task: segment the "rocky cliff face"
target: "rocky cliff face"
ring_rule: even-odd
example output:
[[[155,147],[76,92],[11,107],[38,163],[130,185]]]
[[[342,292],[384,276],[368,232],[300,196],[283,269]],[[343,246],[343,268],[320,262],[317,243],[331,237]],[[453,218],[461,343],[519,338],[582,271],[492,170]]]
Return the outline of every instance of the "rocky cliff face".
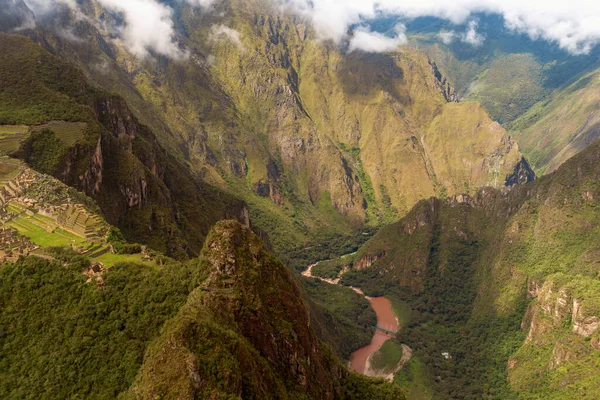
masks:
[[[515,391],[527,398],[542,395],[552,398],[594,398],[599,381],[597,370],[599,353],[600,323],[597,238],[600,215],[597,209],[600,147],[600,142],[596,142],[582,153],[567,162],[553,174],[527,184],[505,188],[501,191],[489,188],[482,189],[472,196],[459,195],[443,201],[435,199],[421,202],[401,221],[382,229],[358,251],[357,259],[370,260],[386,253],[366,268],[352,272],[341,281],[364,289],[367,294],[372,293],[400,293],[414,304],[416,326],[430,314],[442,321],[443,329],[464,329],[462,335],[492,335],[481,341],[482,350],[468,350],[455,333],[446,341],[442,336],[436,340],[462,354],[452,371],[442,371],[433,357],[430,367],[436,377],[458,372],[462,361],[472,366],[475,352],[485,351],[506,363],[493,364],[480,359],[477,363],[505,374],[502,383],[495,381],[495,390]],[[407,332],[405,339],[417,344],[416,353],[426,358],[432,347],[426,343],[432,331],[425,325]],[[482,390],[472,383],[466,383],[465,390]],[[446,390],[451,384],[442,382],[439,390]],[[466,304],[463,317],[458,316]],[[445,317],[446,309],[453,317]]]
[[[93,0],[85,0],[80,7],[90,18],[83,20],[63,15],[69,27],[90,40],[74,43],[52,33],[53,26],[46,26],[43,46],[81,67],[91,81],[125,98],[138,119],[153,130],[159,140],[168,150],[184,159],[193,173],[250,201],[254,212],[279,218],[274,226],[295,226],[272,234],[276,237],[295,231],[309,235],[318,226],[329,231],[344,230],[366,222],[377,224],[406,214],[420,199],[475,191],[481,185],[501,186],[522,158],[516,146],[479,105],[456,103],[456,95],[435,64],[419,52],[405,48],[391,54],[346,53],[317,39],[310,25],[296,16],[287,14],[266,1],[232,0],[218,3],[214,12],[196,12],[181,3],[173,3],[182,33],[178,40],[190,53],[189,60],[137,59],[111,40],[111,33],[97,21],[116,18]],[[239,43],[213,31],[221,25],[239,32]]]
[[[247,228],[234,221],[225,221],[217,224],[207,239],[202,254],[202,264],[208,276],[202,287],[196,289],[175,318],[167,324],[163,335],[150,346],[137,380],[128,393],[128,397],[137,399],[172,398],[183,399],[232,397],[236,398],[327,399],[341,399],[354,395],[345,385],[350,375],[319,342],[310,324],[310,319],[298,288],[289,271],[266,251],[261,241]],[[396,389],[389,387],[389,399],[402,399],[403,395]]]
[[[530,166],[527,160],[523,157],[519,163],[515,167],[513,173],[506,177],[505,186],[511,186],[528,183],[536,179],[536,174]]]
[[[22,0],[3,0],[0,4],[0,30],[7,32],[18,32],[34,28],[36,24],[35,17],[33,13]]]

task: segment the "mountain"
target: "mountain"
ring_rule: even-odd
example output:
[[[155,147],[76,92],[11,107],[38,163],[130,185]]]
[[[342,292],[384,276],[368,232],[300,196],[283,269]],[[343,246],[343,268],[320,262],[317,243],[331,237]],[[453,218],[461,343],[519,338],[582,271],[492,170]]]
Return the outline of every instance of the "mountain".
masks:
[[[408,365],[396,375],[395,381],[406,389],[408,397],[423,385],[433,389],[433,398],[503,398],[592,399],[597,397],[600,326],[598,267],[598,195],[600,142],[596,141],[582,152],[566,162],[552,174],[541,178],[536,182],[502,191],[486,188],[471,196],[457,196],[447,200],[432,199],[421,202],[401,221],[382,229],[358,251],[348,271],[342,275],[342,284],[359,287],[372,296],[386,295],[404,302],[410,310],[407,328],[400,333],[400,340],[413,348],[413,357]],[[449,361],[440,355],[446,352],[451,355]]]
[[[74,396],[97,399],[112,398],[234,398],[405,399],[400,389],[380,380],[373,380],[347,371],[329,349],[319,341],[312,327],[309,310],[291,273],[266,250],[261,239],[236,221],[225,221],[217,224],[208,236],[200,258],[183,263],[171,261],[149,268],[138,263],[122,263],[104,272],[100,280],[90,280],[83,274],[89,267],[89,259],[71,251],[58,249],[44,257],[30,256],[0,267],[2,287],[0,294],[0,395],[4,398],[32,397],[62,398]]]
[[[478,103],[455,103],[452,89],[433,63],[422,53],[408,49],[388,54],[346,53],[317,39],[309,23],[274,6],[270,2],[233,0],[219,3],[211,13],[176,2],[171,5],[177,18],[178,46],[189,54],[189,58],[176,60],[158,55],[142,60],[129,53],[123,43],[115,42],[108,27],[119,18],[92,0],[81,2],[80,9],[88,18],[80,18],[68,9],[41,20],[30,36],[46,49],[83,70],[88,81],[125,98],[137,120],[150,128],[160,144],[206,183],[241,198],[249,204],[250,215],[257,226],[270,233],[274,247],[281,254],[299,245],[351,231],[362,226],[379,226],[407,213],[416,202],[433,195],[443,196],[472,191],[483,185],[502,186],[523,158],[516,144]],[[72,41],[72,36],[86,39]]]
[[[531,162],[535,170],[540,174],[553,172],[563,163],[573,156],[586,148],[600,137],[600,118],[598,114],[600,77],[600,70],[594,70],[563,90],[555,92],[544,101],[537,104],[510,125],[510,130]]]
[[[557,90],[563,89],[597,67],[600,55],[600,51],[597,47],[586,55],[573,55],[554,44],[543,40],[533,40],[527,35],[513,32],[506,27],[504,19],[499,15],[481,13],[472,16],[467,24],[454,24],[438,18],[424,17],[408,20],[399,20],[406,25],[410,45],[424,52],[435,61],[440,70],[455,88],[458,98],[462,100],[479,101],[495,120],[503,124],[508,124]],[[373,21],[373,26],[380,31],[390,30],[398,21],[398,17]],[[470,28],[474,29],[476,37],[473,43],[467,42],[464,37]]]
[[[5,0],[2,4],[2,9],[0,9],[0,30],[7,32],[14,32],[29,29],[36,26],[35,17],[33,13],[22,0]]]
[[[80,71],[49,53],[23,36],[0,34],[0,49],[6,56],[0,62],[0,81],[3,89],[0,95],[0,120],[3,125],[51,126],[48,135],[32,135],[17,154],[35,169],[58,178],[95,199],[109,222],[119,227],[130,240],[143,242],[160,251],[179,256],[197,253],[210,226],[223,217],[244,218],[246,207],[244,202],[194,177],[182,163],[158,144],[155,135],[145,126],[140,124],[123,99],[89,85]],[[69,140],[59,140],[51,125],[54,120],[80,127],[69,136]]]
[[[175,36],[156,47],[132,42],[129,14],[104,1],[80,0],[31,11],[21,0],[0,0],[0,101],[0,398],[285,399],[597,399],[600,359],[599,254],[600,143],[596,138],[594,54],[580,60],[551,47],[505,31],[501,20],[482,15],[478,25],[491,40],[474,49],[459,41],[440,46],[438,32],[449,27],[432,18],[406,22],[412,46],[384,53],[367,53],[320,39],[309,20],[267,0],[224,0],[207,9],[198,2],[163,1],[158,4]],[[367,360],[367,370],[394,382],[351,373],[344,365],[354,351],[370,343],[376,332],[390,339]],[[385,295],[401,329],[396,335],[380,322],[370,300]],[[374,21],[373,26],[384,33],[397,19]],[[296,273],[310,266],[307,275],[330,278],[323,281]]]
[[[306,307],[302,302],[300,292],[288,270],[265,251],[259,238],[236,222],[218,223],[207,239],[201,258],[209,273],[203,285],[193,291],[180,311],[166,326],[162,335],[150,345],[138,377],[125,398],[214,398],[226,396],[237,398],[317,398],[321,399],[354,398],[365,395],[369,398],[403,399],[401,392],[393,387],[380,384],[386,391],[378,394],[376,383],[348,373],[320,343],[311,327]],[[267,280],[273,285],[263,285]],[[363,386],[353,387],[358,382]]]

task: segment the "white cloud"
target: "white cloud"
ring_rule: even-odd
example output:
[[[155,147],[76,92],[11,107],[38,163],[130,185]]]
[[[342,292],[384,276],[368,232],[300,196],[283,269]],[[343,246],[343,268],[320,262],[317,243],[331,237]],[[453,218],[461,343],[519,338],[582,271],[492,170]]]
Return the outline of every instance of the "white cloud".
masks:
[[[225,39],[230,41],[235,44],[238,48],[243,49],[243,45],[241,41],[241,36],[240,32],[234,29],[228,27],[222,24],[218,25],[212,25],[208,38],[209,42],[214,42]]]
[[[291,8],[311,20],[319,37],[339,44],[352,39],[348,37],[349,28],[363,25],[380,16],[400,15],[410,18],[425,16],[439,17],[456,24],[468,24],[474,13],[497,13],[504,17],[507,28],[529,35],[532,39],[543,39],[557,43],[562,48],[575,54],[586,53],[600,42],[600,8],[597,0],[457,0],[450,1],[431,0],[272,0]],[[177,58],[184,54],[175,43],[171,8],[158,0],[98,0],[98,2],[113,11],[124,13],[125,24],[120,31],[123,41],[130,51],[141,57],[146,56],[150,49],[158,53]],[[477,31],[477,27],[467,25],[467,32],[455,35],[443,34],[438,37],[444,41],[459,39],[476,45],[484,41]],[[37,14],[62,3],[76,8],[76,0],[25,0]],[[363,47],[363,41],[367,39],[381,48],[388,49],[382,43],[390,43],[386,38],[374,32],[363,31],[354,32],[359,34],[355,41],[356,48]],[[176,0],[202,8],[212,7],[218,0]]]
[[[405,29],[404,25],[400,24],[395,27],[396,36],[390,37],[378,32],[373,32],[367,27],[363,26],[355,29],[349,43],[348,51],[352,52],[358,50],[369,52],[386,52],[394,50],[399,46],[406,43],[407,39],[405,33]]]
[[[474,20],[470,20],[467,26],[467,30],[461,35],[461,40],[464,42],[476,47],[481,45],[485,41],[484,37],[477,32],[478,23]]]
[[[175,31],[172,17],[173,9],[159,0],[98,0],[98,2],[110,12],[119,13],[123,16],[124,24],[116,28],[118,35],[128,51],[138,57],[143,58],[147,57],[150,51],[176,59],[186,58],[187,53],[180,49],[175,39]],[[83,17],[78,8],[76,0],[25,0],[27,5],[31,8],[36,15],[43,15],[48,14],[60,7],[65,5],[78,12]],[[194,6],[207,8],[213,5],[217,0],[178,0]]]
[[[440,31],[437,35],[441,42],[447,45],[451,44],[455,39],[457,35],[455,31]]]
[[[466,24],[475,12],[498,13],[504,17],[507,28],[526,34],[535,39],[543,39],[557,43],[562,48],[573,53],[585,53],[600,42],[600,8],[597,0],[455,0],[451,1],[429,0],[280,0],[311,20],[320,38],[340,43],[346,36],[349,27],[362,24],[369,20],[382,15],[400,15],[410,18],[425,16],[439,17],[455,24]],[[484,39],[477,34],[475,25],[472,30],[468,28],[462,40],[476,44]]]
[[[118,28],[122,40],[129,52],[141,58],[148,56],[150,50],[162,55],[177,59],[185,57],[185,52],[179,49],[174,39],[175,34],[171,8],[154,0],[98,0],[102,5],[112,12],[122,13],[125,22],[124,25]]]
[[[196,6],[207,8],[211,6],[217,2],[217,0],[185,0],[185,2],[191,5]]]

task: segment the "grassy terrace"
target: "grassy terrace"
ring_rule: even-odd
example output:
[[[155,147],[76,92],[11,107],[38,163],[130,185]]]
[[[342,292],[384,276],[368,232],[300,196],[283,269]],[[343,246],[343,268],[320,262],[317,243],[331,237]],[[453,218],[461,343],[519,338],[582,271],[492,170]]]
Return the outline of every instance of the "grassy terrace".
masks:
[[[26,137],[29,131],[29,127],[24,125],[0,125],[0,155],[7,155],[19,149],[20,144],[22,139]]]
[[[49,129],[55,133],[56,137],[62,141],[67,147],[73,146],[78,140],[82,139],[87,125],[86,123],[78,122],[51,121],[47,124],[32,127],[30,131],[40,131],[44,129]]]
[[[52,121],[47,124],[33,126],[21,125],[0,125],[0,156],[6,156],[18,150],[22,142],[31,132],[40,131],[44,129],[49,129],[53,131],[58,139],[60,139],[67,147],[71,147],[79,140],[83,138],[84,132],[87,127],[87,123],[75,122]],[[0,168],[0,178],[2,174],[2,170]]]
[[[75,246],[79,248],[84,249],[83,254],[91,259],[101,262],[107,267],[111,267],[120,262],[131,262],[140,263],[151,266],[157,265],[154,261],[148,262],[142,262],[142,254],[112,254],[108,244],[94,240],[87,239],[61,228],[53,218],[38,214],[28,215],[26,207],[16,202],[11,202],[6,205],[6,210],[17,215],[10,221],[5,224],[16,229],[19,233],[27,237],[30,241],[43,248],[56,247],[66,247]]]
[[[82,246],[86,244],[86,240],[68,232],[58,227],[50,218],[46,218],[38,215],[30,216],[22,214],[6,224],[17,229],[22,235],[26,236],[34,243],[42,247],[60,247],[74,245]],[[13,212],[19,210],[11,204],[7,208]]]

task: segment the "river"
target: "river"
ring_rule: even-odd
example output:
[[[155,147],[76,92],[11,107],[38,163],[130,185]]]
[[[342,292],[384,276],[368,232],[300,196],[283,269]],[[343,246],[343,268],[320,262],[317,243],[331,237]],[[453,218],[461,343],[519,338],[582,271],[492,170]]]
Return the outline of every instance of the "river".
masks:
[[[386,341],[393,338],[393,335],[377,330],[376,330],[370,344],[359,349],[351,354],[350,363],[350,368],[355,371],[361,373],[365,373],[365,366],[369,357],[378,350],[379,350]],[[391,332],[397,332],[398,326],[398,321],[392,309],[390,301],[386,297],[369,298],[367,297],[377,315],[377,326]]]
[[[350,368],[355,371],[364,374],[367,361],[371,355],[381,348],[386,341],[393,338],[393,335],[377,329],[375,332],[370,344],[359,349],[351,354],[350,363]],[[377,326],[391,332],[397,332],[399,324],[396,316],[392,309],[390,301],[384,297],[379,297],[373,298],[365,296],[370,303],[377,315]],[[308,277],[315,278],[330,284],[339,284],[340,278],[332,279],[327,279],[312,275],[312,268],[319,263],[309,265],[302,275]],[[358,288],[350,287],[356,292],[364,296],[364,293]],[[410,349],[406,346],[409,351]]]

